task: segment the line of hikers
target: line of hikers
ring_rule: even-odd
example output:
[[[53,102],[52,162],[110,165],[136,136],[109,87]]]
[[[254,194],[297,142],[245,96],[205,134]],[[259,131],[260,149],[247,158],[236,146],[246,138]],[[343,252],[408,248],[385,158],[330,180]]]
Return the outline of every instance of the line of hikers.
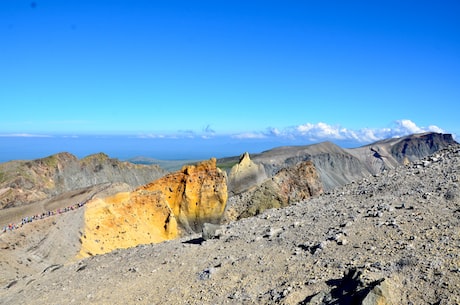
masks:
[[[57,215],[67,212],[72,211],[85,205],[86,202],[79,202],[79,203],[66,207],[62,209],[60,208],[56,210],[52,211],[43,212],[43,213],[39,215],[29,216],[24,217],[19,223],[11,223],[7,225],[3,226],[1,233],[2,232],[3,233],[17,229],[28,223],[32,222],[36,220],[40,220],[46,218],[50,216]]]

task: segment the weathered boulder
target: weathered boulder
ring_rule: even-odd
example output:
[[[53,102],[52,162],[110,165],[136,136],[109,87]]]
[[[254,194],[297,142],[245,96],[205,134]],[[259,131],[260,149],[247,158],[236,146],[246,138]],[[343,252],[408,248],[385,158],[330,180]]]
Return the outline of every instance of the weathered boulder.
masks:
[[[263,165],[254,163],[250,158],[249,153],[245,152],[240,158],[239,162],[232,167],[228,176],[228,190],[230,194],[237,194],[247,190],[252,187],[261,183],[268,178]]]
[[[345,273],[343,278],[329,281],[337,285],[330,289],[330,291],[322,291],[306,299],[300,304],[311,305],[344,304],[371,305],[391,305],[395,304],[394,300],[397,293],[388,279],[382,278],[376,281],[368,283],[362,279],[362,271],[352,268]]]
[[[365,297],[362,302],[362,305],[390,305],[394,304],[392,301],[394,291],[392,289],[391,285],[390,285],[388,280],[382,280],[381,282],[376,285],[369,291]]]
[[[222,233],[222,228],[220,225],[208,223],[204,223],[202,229],[202,239],[205,240],[214,239],[219,238],[219,237]]]

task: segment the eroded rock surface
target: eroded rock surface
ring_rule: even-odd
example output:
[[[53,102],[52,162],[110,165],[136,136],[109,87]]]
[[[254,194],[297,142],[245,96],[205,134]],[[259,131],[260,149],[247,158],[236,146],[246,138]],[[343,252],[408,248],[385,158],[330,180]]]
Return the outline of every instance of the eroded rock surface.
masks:
[[[263,165],[254,163],[250,158],[249,153],[245,152],[240,158],[239,162],[231,168],[230,172],[228,176],[228,190],[230,195],[242,193],[252,187],[261,183],[268,178]]]
[[[179,171],[167,175],[138,189],[152,192],[159,191],[164,194],[164,199],[175,215],[181,228],[187,232],[201,232],[202,225],[207,222],[212,223],[218,223],[221,219],[226,206],[228,196],[227,191],[227,174],[216,167],[216,158],[198,163],[197,165],[186,165]]]
[[[0,163],[0,209],[23,206],[32,203],[50,198],[66,192],[100,184],[121,182],[136,187],[140,186],[165,175],[166,171],[155,165],[140,165],[121,161],[111,158],[103,153],[96,154],[80,159],[69,153],[60,153],[48,157],[29,161],[13,161]]]
[[[141,244],[156,243],[167,240],[176,238],[179,234],[176,218],[174,214],[164,198],[164,194],[158,191],[137,190],[133,192],[127,192],[119,193],[113,196],[102,199],[95,199],[87,205],[84,215],[84,230],[81,237],[81,249],[78,257],[84,257],[111,252],[116,249],[133,247]]]
[[[79,256],[83,257],[111,252],[115,249],[132,247],[142,244],[155,243],[176,238],[181,235],[197,232],[201,232],[203,223],[218,223],[222,217],[227,202],[226,174],[216,167],[216,159],[211,159],[194,165],[183,166],[182,170],[167,175],[131,192],[122,192],[110,197],[95,199],[87,204],[84,217],[85,224],[81,239],[82,246]]]
[[[268,209],[284,207],[292,203],[305,200],[323,193],[322,183],[319,177],[315,167],[311,161],[306,161],[298,163],[294,166],[282,169],[271,178],[266,180],[258,186],[254,186],[245,192],[235,195],[230,198],[227,210],[225,215],[227,221],[237,219],[254,216]]]

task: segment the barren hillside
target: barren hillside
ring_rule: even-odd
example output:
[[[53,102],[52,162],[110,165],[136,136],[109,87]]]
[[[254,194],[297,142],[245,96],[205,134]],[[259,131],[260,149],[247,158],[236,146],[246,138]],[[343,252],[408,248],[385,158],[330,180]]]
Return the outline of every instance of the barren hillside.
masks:
[[[225,224],[207,236],[196,235],[157,244],[144,245],[76,261],[59,262],[45,267],[36,265],[33,272],[24,272],[24,266],[33,264],[33,249],[24,245],[25,255],[18,265],[17,273],[4,279],[0,294],[0,303],[56,304],[304,304],[456,304],[460,302],[460,193],[458,183],[460,168],[460,146],[454,145],[420,161],[387,169],[380,174],[370,175],[346,185],[332,190],[321,196],[280,209],[271,209],[257,216]],[[40,233],[43,228],[33,223],[23,231],[9,232],[17,235],[1,234],[0,258],[17,246],[34,234]],[[71,221],[78,217],[69,217],[65,227],[80,225]],[[52,225],[62,226],[61,218],[56,218]],[[36,243],[43,247],[46,240]]]
[[[326,191],[361,178],[370,174],[377,174],[386,169],[391,169],[407,161],[414,161],[427,156],[443,148],[456,143],[451,134],[431,133],[414,134],[399,138],[387,139],[357,148],[345,149],[330,142],[325,142],[311,145],[278,147],[258,154],[252,154],[251,159],[257,164],[262,164],[265,168],[268,177],[275,175],[280,169],[292,166],[302,161],[313,161]],[[238,157],[220,159],[219,164],[233,164],[238,162]]]
[[[80,159],[69,153],[59,153],[45,158],[28,161],[12,161],[0,164],[0,209],[16,207],[21,207],[58,196],[66,192],[70,192],[106,183],[125,183],[133,187],[145,184],[166,174],[165,170],[155,165],[138,165],[113,159],[102,153],[91,155]]]

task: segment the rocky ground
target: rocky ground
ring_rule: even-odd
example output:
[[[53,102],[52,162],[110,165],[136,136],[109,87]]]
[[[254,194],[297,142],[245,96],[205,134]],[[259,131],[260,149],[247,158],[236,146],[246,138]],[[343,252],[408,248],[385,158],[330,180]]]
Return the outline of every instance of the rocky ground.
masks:
[[[2,276],[3,285],[0,289],[0,304],[355,304],[460,304],[460,193],[458,182],[460,171],[460,146],[453,146],[418,162],[386,171],[332,190],[321,196],[283,208],[268,210],[257,216],[225,224],[208,232],[205,239],[199,234],[157,244],[145,245],[79,260],[68,260],[45,266],[36,264],[25,271],[18,267],[15,275]],[[0,235],[0,259],[12,250],[12,242],[44,229],[37,222],[9,234]],[[66,226],[78,226],[71,221],[82,217],[65,217],[66,223],[61,223],[58,217],[48,220],[65,230]],[[16,263],[20,266],[33,264],[33,249],[27,249],[31,259]]]

